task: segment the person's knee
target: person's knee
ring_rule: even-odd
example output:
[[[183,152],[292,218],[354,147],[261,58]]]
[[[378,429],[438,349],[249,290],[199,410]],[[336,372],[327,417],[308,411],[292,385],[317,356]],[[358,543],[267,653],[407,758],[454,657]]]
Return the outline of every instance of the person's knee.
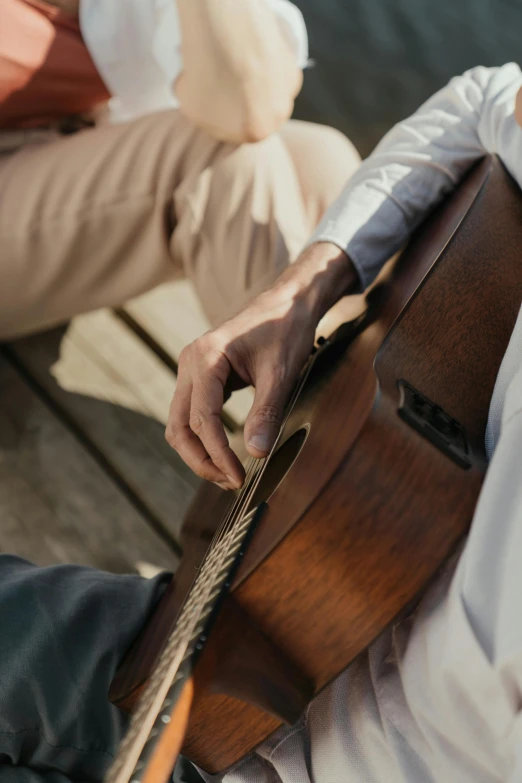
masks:
[[[324,152],[334,159],[340,166],[347,177],[351,176],[361,162],[361,158],[354,144],[340,131],[334,128],[327,126],[320,126],[324,142],[322,146]]]
[[[305,122],[299,123],[303,136],[307,143],[306,145],[309,156],[308,160],[314,160],[321,166],[325,166],[329,171],[333,166],[340,172],[345,179],[349,178],[360,164],[361,158],[353,143],[340,131],[330,126]]]
[[[194,181],[186,199],[179,204],[181,218],[174,233],[174,251],[183,261],[184,268],[194,285],[210,323],[217,324],[231,316],[251,298],[273,282],[297,255],[309,235],[309,223],[306,218],[300,186],[292,160],[282,139],[276,134],[260,142],[236,146],[226,145],[220,149],[205,172]],[[185,208],[185,203],[190,203],[190,211]]]
[[[254,233],[262,244],[273,237],[273,223],[277,223],[278,229],[283,235],[303,233],[304,227],[301,217],[292,206],[300,197],[299,187],[292,162],[285,145],[276,133],[260,142],[237,145],[225,145],[212,164],[211,176],[202,178],[198,184],[199,190],[193,201],[203,205],[199,212],[203,217],[202,229],[207,237],[215,242],[224,241],[223,249],[228,256],[234,243],[245,248],[251,245],[250,239]],[[223,234],[224,224],[233,230]]]
[[[102,779],[127,723],[122,713],[109,703],[107,694],[118,665],[131,644],[148,620],[169,579],[166,573],[148,581],[136,576],[121,576],[75,565],[62,565],[40,568],[16,556],[1,554],[0,559],[0,637],[2,645],[2,673],[0,677],[0,757],[13,760],[19,765],[67,768],[75,780]]]
[[[220,168],[220,173],[225,174],[229,180],[236,182],[236,187],[250,188],[255,184],[257,188],[263,183],[272,182],[272,173],[280,169],[285,151],[278,136],[274,134],[259,142],[242,144],[236,146],[226,145],[223,152],[223,158]]]
[[[310,230],[314,229],[327,208],[338,195],[347,181],[352,175],[360,163],[360,156],[352,143],[340,131],[327,126],[301,121],[290,121],[281,131],[281,136],[291,156],[300,183],[302,195],[308,218]]]

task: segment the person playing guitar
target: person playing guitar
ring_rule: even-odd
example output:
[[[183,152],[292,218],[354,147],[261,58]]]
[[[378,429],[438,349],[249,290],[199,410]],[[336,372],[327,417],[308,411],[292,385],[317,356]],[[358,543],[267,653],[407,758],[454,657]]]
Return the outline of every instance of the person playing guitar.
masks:
[[[522,529],[521,467],[522,429],[522,316],[518,317],[491,399],[486,445],[490,464],[467,541],[406,618],[388,628],[345,672],[320,693],[296,725],[281,729],[247,758],[220,777],[225,783],[324,783],[328,781],[403,781],[407,783],[519,781],[522,777],[522,621],[520,617]],[[294,265],[236,315],[183,350],[166,438],[198,475],[231,490],[244,482],[243,466],[229,446],[219,416],[227,391],[243,383],[255,386],[256,398],[245,426],[245,444],[252,457],[267,456],[281,426],[285,402],[310,351],[319,319],[342,295],[367,289],[385,263],[406,241],[431,208],[458,185],[470,167],[486,153],[496,153],[520,187],[522,177],[522,73],[514,63],[500,68],[476,68],[453,80],[409,118],[392,129],[347,184]],[[1,556],[0,615],[3,643],[0,733],[0,782],[59,783],[68,780],[102,780],[123,731],[125,720],[105,697],[123,654],[148,617],[164,588],[165,579],[147,582],[136,577],[115,577],[74,567],[38,569],[14,557]],[[38,614],[48,618],[46,627],[31,621]]]

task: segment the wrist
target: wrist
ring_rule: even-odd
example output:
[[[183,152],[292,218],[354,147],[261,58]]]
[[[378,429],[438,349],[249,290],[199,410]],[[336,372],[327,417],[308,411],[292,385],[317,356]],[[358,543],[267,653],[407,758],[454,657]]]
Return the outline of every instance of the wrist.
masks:
[[[310,317],[317,323],[330,308],[342,297],[355,291],[359,281],[357,272],[349,256],[337,246],[328,242],[317,242],[306,248],[296,262],[287,269],[276,285],[281,286],[283,297],[287,297],[304,302]]]

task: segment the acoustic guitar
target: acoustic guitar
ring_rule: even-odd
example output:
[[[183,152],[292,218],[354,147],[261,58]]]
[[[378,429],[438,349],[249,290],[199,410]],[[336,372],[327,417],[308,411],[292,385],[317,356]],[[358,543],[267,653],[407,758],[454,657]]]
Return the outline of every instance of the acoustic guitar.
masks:
[[[179,750],[208,773],[222,772],[241,759],[283,723],[295,722],[311,699],[353,661],[383,629],[411,607],[468,531],[485,472],[484,434],[494,382],[522,301],[522,195],[496,157],[483,159],[420,228],[398,260],[388,267],[364,298],[359,312],[317,345],[295,390],[277,443],[268,460],[247,460],[245,487],[228,494],[211,485],[204,488],[184,522],[184,560],[150,622],[127,655],[111,688],[111,700],[133,713],[129,728],[106,783],[167,783]]]

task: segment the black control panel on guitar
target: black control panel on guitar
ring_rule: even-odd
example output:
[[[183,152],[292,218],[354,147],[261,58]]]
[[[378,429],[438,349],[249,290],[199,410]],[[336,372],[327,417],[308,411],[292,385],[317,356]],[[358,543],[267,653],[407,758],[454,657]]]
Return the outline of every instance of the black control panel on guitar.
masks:
[[[404,380],[399,380],[400,401],[398,415],[413,428],[430,441],[441,451],[457,463],[461,467],[468,470],[471,466],[470,452],[466,433],[464,427],[441,408]]]

